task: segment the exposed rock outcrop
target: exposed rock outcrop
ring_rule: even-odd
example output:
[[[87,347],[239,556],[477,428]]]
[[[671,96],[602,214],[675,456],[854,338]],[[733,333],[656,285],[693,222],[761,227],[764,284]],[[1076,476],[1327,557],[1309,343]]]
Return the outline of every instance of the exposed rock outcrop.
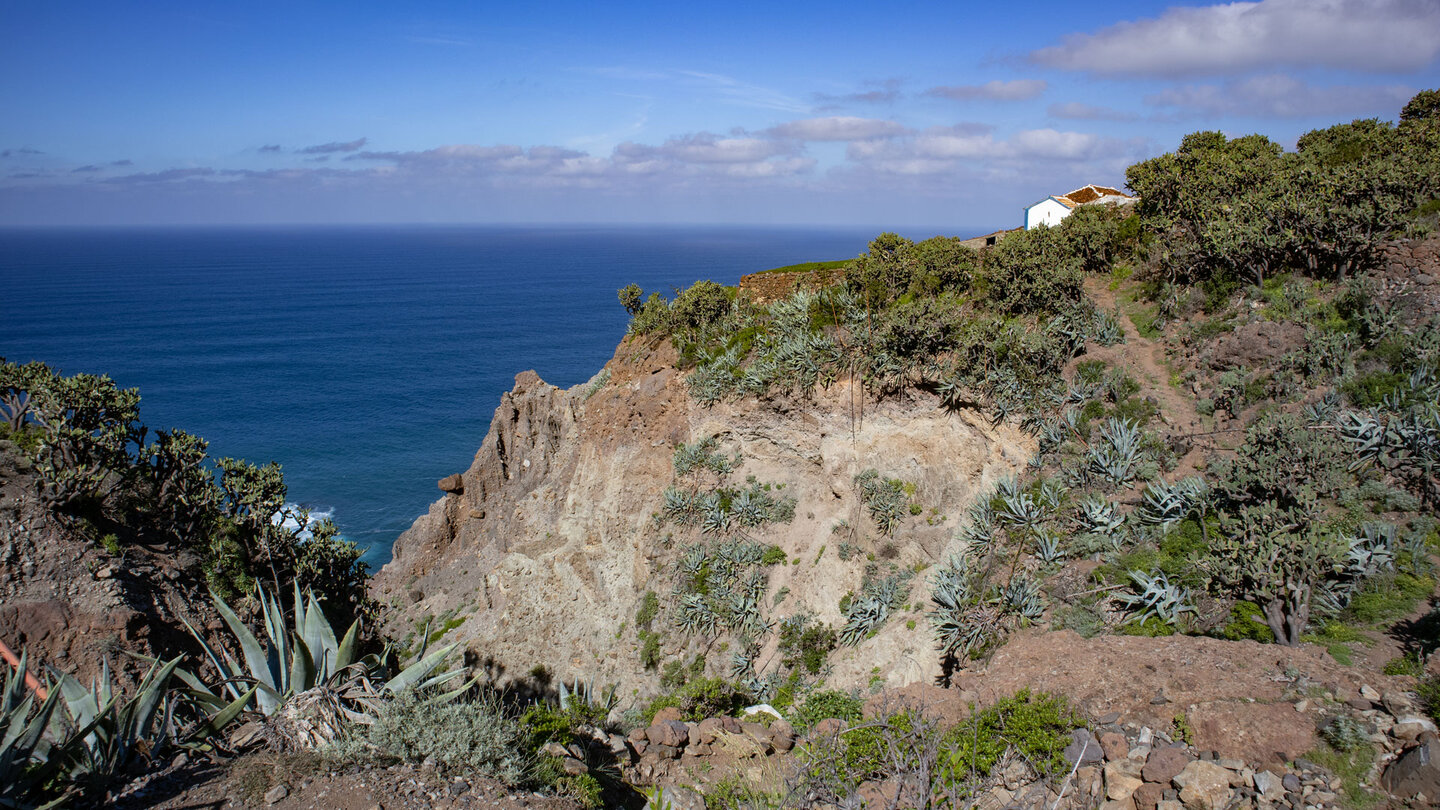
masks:
[[[775,616],[808,610],[831,624],[839,622],[839,598],[858,587],[867,552],[910,568],[934,564],[953,551],[953,530],[976,489],[1019,470],[1033,452],[1033,441],[1012,426],[994,426],[978,412],[947,412],[924,392],[874,405],[843,380],[805,401],[750,399],[703,408],[693,403],[668,341],[650,346],[627,340],[607,366],[610,380],[598,390],[555,388],[530,371],[517,376],[514,389],[504,394],[482,447],[460,481],[397,541],[393,560],[375,578],[379,597],[403,607],[390,628],[402,635],[421,617],[455,609],[467,620],[446,639],[462,639],[503,677],[524,675],[534,664],[545,664],[563,678],[585,676],[651,692],[654,678],[639,667],[633,628],[621,633],[647,589],[668,598],[673,582],[673,561],[690,537],[653,519],[673,478],[672,457],[676,444],[716,436],[724,452],[740,452],[744,463],[735,475],[773,483],[798,500],[794,522],[771,527],[758,540],[782,547],[793,563],[771,567],[765,607]],[[882,662],[880,677],[895,685],[931,678],[939,672],[927,625],[899,617],[861,647],[832,656],[836,683],[861,686],[871,682],[873,663]],[[850,560],[840,560],[835,525],[868,522],[852,478],[867,467],[912,483],[923,514],[908,517],[899,547],[881,549],[872,541]],[[673,633],[665,640],[665,654],[682,652],[684,639]],[[783,588],[785,602],[770,609]]]

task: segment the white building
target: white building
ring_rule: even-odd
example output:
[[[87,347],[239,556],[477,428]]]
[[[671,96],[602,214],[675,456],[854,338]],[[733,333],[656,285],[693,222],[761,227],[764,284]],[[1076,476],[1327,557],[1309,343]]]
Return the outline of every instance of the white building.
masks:
[[[1077,207],[1081,205],[1104,204],[1126,205],[1133,204],[1138,199],[1117,189],[1091,184],[1062,195],[1053,195],[1025,208],[1025,226],[1027,230],[1043,225],[1052,227],[1057,225]]]

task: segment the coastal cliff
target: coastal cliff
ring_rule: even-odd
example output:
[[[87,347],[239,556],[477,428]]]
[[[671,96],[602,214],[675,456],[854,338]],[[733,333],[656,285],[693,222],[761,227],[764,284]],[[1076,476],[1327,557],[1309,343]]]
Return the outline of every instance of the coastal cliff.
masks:
[[[504,396],[471,468],[440,483],[448,492],[397,541],[393,560],[375,578],[377,596],[395,605],[389,631],[401,637],[432,616],[464,620],[444,637],[461,641],[501,678],[522,677],[535,664],[545,665],[559,677],[620,684],[622,694],[655,692],[658,678],[641,666],[632,622],[646,590],[669,600],[686,534],[657,521],[677,445],[714,437],[723,452],[740,454],[735,477],[772,482],[796,501],[792,522],[770,526],[760,539],[783,550],[786,561],[770,567],[763,605],[771,618],[806,613],[832,625],[843,622],[838,606],[847,592],[859,590],[864,566],[878,555],[901,570],[922,570],[952,554],[956,520],[976,492],[1020,470],[1034,451],[1034,440],[1010,425],[995,426],[976,411],[940,409],[936,396],[920,392],[875,404],[842,379],[807,400],[751,398],[704,407],[693,403],[669,342],[626,339],[592,385],[563,390],[546,384],[533,372],[518,374],[514,388]],[[875,637],[832,655],[832,684],[860,688],[879,678],[896,686],[938,676],[938,658],[917,597],[912,621],[890,621]],[[906,515],[902,545],[856,538],[857,553],[842,560],[839,529],[867,521],[853,477],[867,468],[912,484],[919,515]],[[669,633],[661,651],[668,659],[701,649],[681,633]],[[775,655],[773,638],[757,660]]]

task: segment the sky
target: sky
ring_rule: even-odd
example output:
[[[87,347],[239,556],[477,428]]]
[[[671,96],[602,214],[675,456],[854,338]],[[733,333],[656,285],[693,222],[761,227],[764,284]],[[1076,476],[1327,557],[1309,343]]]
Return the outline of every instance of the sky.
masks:
[[[948,228],[952,232],[1019,225],[1028,204],[1088,183],[1122,186],[1127,165],[1174,149],[1189,131],[1260,132],[1289,147],[1308,129],[1372,116],[1391,120],[1415,91],[1440,86],[1440,0],[1264,0],[1223,4],[1139,2],[980,3],[740,2],[723,3],[467,2],[350,3],[88,2],[22,3],[0,3],[0,226],[387,223],[690,223]]]

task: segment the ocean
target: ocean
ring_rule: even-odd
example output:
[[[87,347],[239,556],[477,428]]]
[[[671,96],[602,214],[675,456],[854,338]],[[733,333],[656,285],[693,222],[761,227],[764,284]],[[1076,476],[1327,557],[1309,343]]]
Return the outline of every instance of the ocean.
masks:
[[[494,409],[518,372],[533,368],[549,383],[565,388],[586,381],[611,357],[628,320],[615,291],[630,282],[668,294],[701,278],[732,285],[745,273],[805,261],[851,258],[864,250],[879,229],[396,226],[366,227],[0,230],[0,355],[13,362],[43,361],[65,373],[102,373],[142,392],[141,420],[153,429],[180,428],[210,440],[210,454],[283,464],[291,501],[332,517],[344,536],[362,545],[373,568],[388,561],[393,540],[440,495],[436,480],[468,467],[488,428]]]

